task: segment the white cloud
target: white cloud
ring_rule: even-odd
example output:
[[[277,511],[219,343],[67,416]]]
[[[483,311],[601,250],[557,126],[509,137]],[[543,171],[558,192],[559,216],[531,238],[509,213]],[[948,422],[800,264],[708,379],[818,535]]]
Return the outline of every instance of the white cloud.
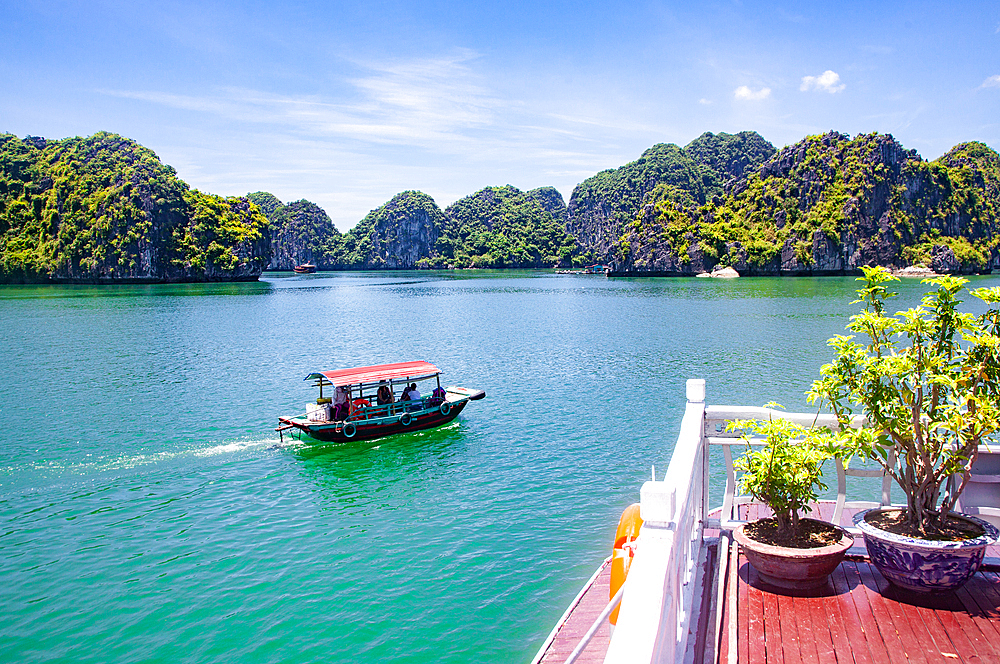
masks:
[[[571,114],[552,113],[553,106],[513,95],[484,75],[476,53],[461,51],[441,56],[406,60],[353,62],[354,74],[340,79],[340,89],[309,94],[281,94],[259,89],[223,87],[191,93],[187,91],[102,89],[99,94],[142,102],[173,113],[178,125],[199,128],[200,134],[186,129],[173,145],[157,144],[157,152],[193,186],[229,196],[264,189],[287,201],[305,197],[324,207],[342,231],[399,191],[418,188],[432,195],[442,206],[485,185],[510,183],[525,189],[553,184],[567,197],[573,186],[599,170],[627,162],[640,152],[620,147],[637,136],[663,136],[664,129],[600,107],[576,106]]]
[[[756,101],[765,99],[770,96],[771,89],[766,87],[756,91],[751,90],[749,87],[744,85],[745,86],[739,86],[734,92],[735,99]]]
[[[149,91],[102,90],[103,94],[135,99],[173,108],[214,114],[237,121],[276,125],[290,131],[306,135],[333,137],[370,143],[443,147],[469,143],[471,132],[491,129],[498,124],[497,114],[507,106],[499,96],[479,84],[479,79],[464,63],[477,57],[472,52],[463,51],[454,56],[385,63],[355,63],[366,70],[364,76],[347,80],[357,92],[353,99],[343,101],[306,95],[286,96],[246,89],[224,88],[204,97]]]
[[[801,91],[815,90],[831,93],[836,93],[844,90],[847,85],[840,83],[840,75],[830,69],[817,76],[803,76],[800,88]]]
[[[710,105],[714,102],[706,98],[702,98],[698,100],[698,103],[704,105]]]
[[[980,88],[995,87],[1000,87],[1000,74],[991,76],[984,80],[980,87]]]

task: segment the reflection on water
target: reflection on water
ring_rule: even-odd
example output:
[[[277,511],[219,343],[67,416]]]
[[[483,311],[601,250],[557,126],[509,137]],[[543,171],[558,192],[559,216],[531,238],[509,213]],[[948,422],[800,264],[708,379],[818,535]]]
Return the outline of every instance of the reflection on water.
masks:
[[[15,299],[83,298],[150,297],[195,297],[260,295],[270,290],[272,286],[267,280],[253,282],[219,283],[132,284],[95,285],[85,284],[43,285],[20,285],[0,286],[0,301]]]

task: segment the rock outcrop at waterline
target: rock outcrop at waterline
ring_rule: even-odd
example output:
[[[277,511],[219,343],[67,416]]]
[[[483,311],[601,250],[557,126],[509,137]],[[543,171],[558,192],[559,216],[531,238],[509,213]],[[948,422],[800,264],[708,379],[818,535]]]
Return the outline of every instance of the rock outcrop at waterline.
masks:
[[[266,270],[291,270],[297,265],[312,263],[325,270],[339,268],[337,263],[329,264],[324,260],[331,247],[338,247],[342,241],[340,233],[324,210],[312,202],[303,199],[285,204],[268,192],[255,192],[247,195],[248,199],[257,205],[269,221],[270,233],[270,261]]]
[[[676,195],[647,202],[634,220],[623,227],[618,244],[610,249],[617,272],[692,275],[726,264],[744,275],[838,274],[856,271],[860,265],[881,265],[896,269],[919,264],[938,272],[978,272],[1000,267],[997,226],[1000,203],[1000,155],[980,142],[962,143],[932,163],[922,160],[915,151],[904,149],[891,135],[869,134],[851,138],[834,131],[821,136],[811,136],[779,152],[728,186],[726,196],[698,205]]]
[[[591,253],[596,262],[618,263],[623,233],[627,226],[643,214],[644,206],[661,201],[671,201],[682,206],[695,207],[722,200],[731,186],[774,154],[774,147],[755,132],[741,132],[735,135],[705,133],[683,148],[673,144],[658,144],[646,150],[638,160],[615,169],[609,169],[589,178],[575,187],[568,206],[566,228],[576,239],[582,251]]]
[[[268,221],[247,198],[225,198],[190,189],[169,166],[163,165],[152,151],[118,135],[102,132],[90,137],[56,140],[0,134],[0,283],[88,282],[93,283],[212,281],[256,280],[269,260]]]
[[[575,240],[562,228],[566,207],[560,193],[550,186],[525,192],[508,185],[503,187],[487,187],[454,203],[443,211],[429,195],[418,191],[402,192],[371,212],[346,234],[338,233],[320,208],[294,222],[291,209],[295,204],[282,205],[272,194],[260,192],[249,195],[269,217],[272,230],[272,269],[290,269],[293,265],[307,261],[316,264],[320,270],[352,269],[497,268],[536,268],[569,265],[576,252]]]
[[[345,254],[341,261],[351,266],[366,269],[412,269],[420,266],[434,256],[437,243],[446,220],[444,214],[430,196],[418,191],[407,191],[396,195],[389,202],[372,211],[351,230],[344,248]]]
[[[753,131],[736,134],[705,134],[685,146],[656,144],[634,162],[599,173],[575,187],[569,206],[552,186],[524,192],[510,185],[484,188],[441,209],[428,194],[404,191],[371,212],[348,232],[340,234],[324,211],[305,199],[285,204],[264,191],[228,199],[192,190],[149,150],[113,133],[54,141],[0,134],[0,283],[62,281],[94,282],[256,280],[263,269],[286,269],[310,261],[321,269],[528,268],[610,263],[614,274],[695,275],[730,266],[743,275],[832,274],[855,272],[860,265],[877,264],[896,269],[919,265],[939,273],[986,271],[1000,266],[1000,155],[980,142],[963,143],[930,163],[885,134],[849,136],[835,132],[806,138],[779,151]]]

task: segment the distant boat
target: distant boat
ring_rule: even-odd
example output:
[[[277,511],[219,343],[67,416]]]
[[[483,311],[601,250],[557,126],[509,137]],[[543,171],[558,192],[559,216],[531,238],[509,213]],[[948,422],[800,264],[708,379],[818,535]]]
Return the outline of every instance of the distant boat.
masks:
[[[486,396],[484,391],[454,386],[443,388],[440,382],[440,369],[424,360],[399,363],[310,373],[305,379],[314,381],[313,385],[319,388],[319,399],[309,403],[305,414],[289,417],[279,417],[278,433],[294,428],[319,441],[332,442],[374,439],[393,434],[437,427],[452,421],[470,401],[479,400]],[[349,400],[342,411],[336,411],[330,397],[323,397],[323,387],[336,387],[346,392]],[[400,395],[397,400],[394,389],[428,380],[424,388],[428,395],[409,398]],[[385,403],[378,403],[381,395]]]
[[[294,272],[300,274],[310,274],[315,273],[317,268],[316,265],[309,263],[305,263],[303,264],[294,266],[293,269]]]
[[[587,266],[580,270],[556,270],[556,274],[594,275],[598,274],[607,275],[611,269],[609,266],[598,264]]]

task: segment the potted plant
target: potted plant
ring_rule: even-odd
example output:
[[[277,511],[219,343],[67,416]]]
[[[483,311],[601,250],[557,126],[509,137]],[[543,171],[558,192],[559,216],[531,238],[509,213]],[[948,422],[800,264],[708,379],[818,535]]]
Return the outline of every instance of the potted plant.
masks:
[[[807,589],[822,586],[853,544],[853,536],[842,528],[827,522],[801,517],[818,498],[818,491],[827,489],[822,480],[822,464],[835,454],[835,441],[828,430],[804,427],[785,419],[770,417],[767,421],[735,420],[727,424],[727,431],[742,431],[748,450],[734,462],[734,468],[742,473],[739,482],[741,492],[750,495],[770,508],[774,516],[739,526],[734,532],[734,537],[761,578],[772,586],[790,589]],[[750,434],[762,435],[765,445],[757,450],[750,446]],[[776,403],[764,407],[777,407]]]
[[[854,522],[863,533],[871,560],[887,579],[899,586],[922,592],[955,589],[973,576],[983,558],[986,545],[998,537],[997,529],[982,520],[953,513],[954,504],[969,480],[979,447],[1000,430],[1000,309],[1000,288],[980,288],[967,291],[987,304],[987,310],[978,316],[958,311],[959,295],[968,280],[950,275],[922,280],[934,286],[917,307],[886,316],[885,301],[893,296],[886,284],[897,279],[883,268],[864,268],[858,300],[864,307],[846,326],[852,335],[837,335],[828,341],[837,353],[832,363],[824,365],[808,396],[811,402],[827,403],[840,422],[839,441],[847,458],[856,455],[880,464],[907,497],[905,507],[871,510],[855,515]],[[863,415],[867,424],[854,430],[847,425],[856,411]]]

